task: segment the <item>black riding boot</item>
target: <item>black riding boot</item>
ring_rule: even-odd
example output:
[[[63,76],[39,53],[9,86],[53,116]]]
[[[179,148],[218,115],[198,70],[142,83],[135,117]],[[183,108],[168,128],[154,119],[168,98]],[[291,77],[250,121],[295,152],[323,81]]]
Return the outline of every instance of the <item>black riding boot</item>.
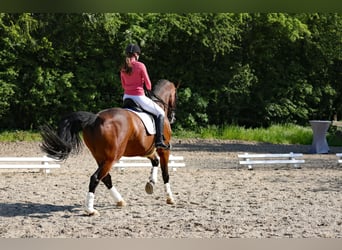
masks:
[[[155,119],[156,123],[156,134],[155,147],[157,148],[168,149],[169,147],[169,146],[164,144],[164,138],[163,134],[164,128],[164,117],[162,114]]]

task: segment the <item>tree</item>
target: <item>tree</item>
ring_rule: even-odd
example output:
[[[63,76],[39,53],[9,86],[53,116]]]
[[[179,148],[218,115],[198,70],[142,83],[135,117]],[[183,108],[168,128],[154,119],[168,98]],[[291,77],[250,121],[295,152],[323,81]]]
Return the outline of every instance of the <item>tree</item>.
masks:
[[[196,128],[209,125],[236,124],[247,126],[268,126],[274,123],[290,123],[307,124],[309,119],[331,119],[335,112],[342,118],[341,33],[342,23],[340,14],[302,13],[298,14],[278,13],[190,13],[186,14],[166,13],[52,13],[27,13],[9,14],[1,13],[0,18],[0,106],[1,128],[35,129],[45,122],[56,122],[63,114],[77,110],[97,112],[102,109],[121,105],[123,91],[118,73],[125,56],[124,50],[128,43],[138,43],[142,49],[141,60],[146,64],[153,84],[163,78],[180,84],[176,128]]]

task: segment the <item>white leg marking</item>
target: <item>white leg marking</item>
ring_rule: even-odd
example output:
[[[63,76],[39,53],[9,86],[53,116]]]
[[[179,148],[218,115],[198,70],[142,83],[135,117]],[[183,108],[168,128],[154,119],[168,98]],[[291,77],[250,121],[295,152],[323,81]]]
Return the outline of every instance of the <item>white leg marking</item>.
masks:
[[[90,192],[89,191],[86,198],[85,209],[86,207],[86,212],[89,214],[91,214],[95,212],[94,205],[94,199],[95,197],[94,193]]]
[[[150,180],[151,181],[155,184],[157,183],[158,169],[158,167],[152,167],[151,173]]]
[[[123,199],[122,197],[115,187],[114,186],[109,190],[110,194],[113,198],[116,203],[124,200]]]
[[[171,194],[172,195],[170,184],[171,183],[166,183],[165,186],[165,191],[167,194]]]
[[[173,199],[172,194],[171,188],[169,183],[166,183],[165,186],[165,191],[167,195],[167,198],[169,198]]]

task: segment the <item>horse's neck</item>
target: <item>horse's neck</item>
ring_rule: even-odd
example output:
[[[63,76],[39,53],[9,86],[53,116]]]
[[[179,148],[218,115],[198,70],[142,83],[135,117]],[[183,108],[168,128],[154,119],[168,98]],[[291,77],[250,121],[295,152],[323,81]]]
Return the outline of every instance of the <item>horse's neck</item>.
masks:
[[[158,103],[161,108],[163,108],[163,109],[166,113],[170,97],[169,96],[167,93],[157,93],[159,94],[155,94],[164,102],[164,104],[162,103]]]
[[[169,93],[165,92],[160,92],[155,94],[162,100],[163,101],[165,102],[163,103],[168,103],[169,99]]]

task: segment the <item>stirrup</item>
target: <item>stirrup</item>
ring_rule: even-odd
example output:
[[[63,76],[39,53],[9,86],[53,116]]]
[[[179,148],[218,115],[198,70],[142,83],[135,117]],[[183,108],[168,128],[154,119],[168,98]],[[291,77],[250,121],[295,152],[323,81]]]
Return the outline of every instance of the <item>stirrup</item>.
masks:
[[[156,148],[166,149],[170,149],[170,145],[166,145],[162,142],[156,142],[155,145]]]

